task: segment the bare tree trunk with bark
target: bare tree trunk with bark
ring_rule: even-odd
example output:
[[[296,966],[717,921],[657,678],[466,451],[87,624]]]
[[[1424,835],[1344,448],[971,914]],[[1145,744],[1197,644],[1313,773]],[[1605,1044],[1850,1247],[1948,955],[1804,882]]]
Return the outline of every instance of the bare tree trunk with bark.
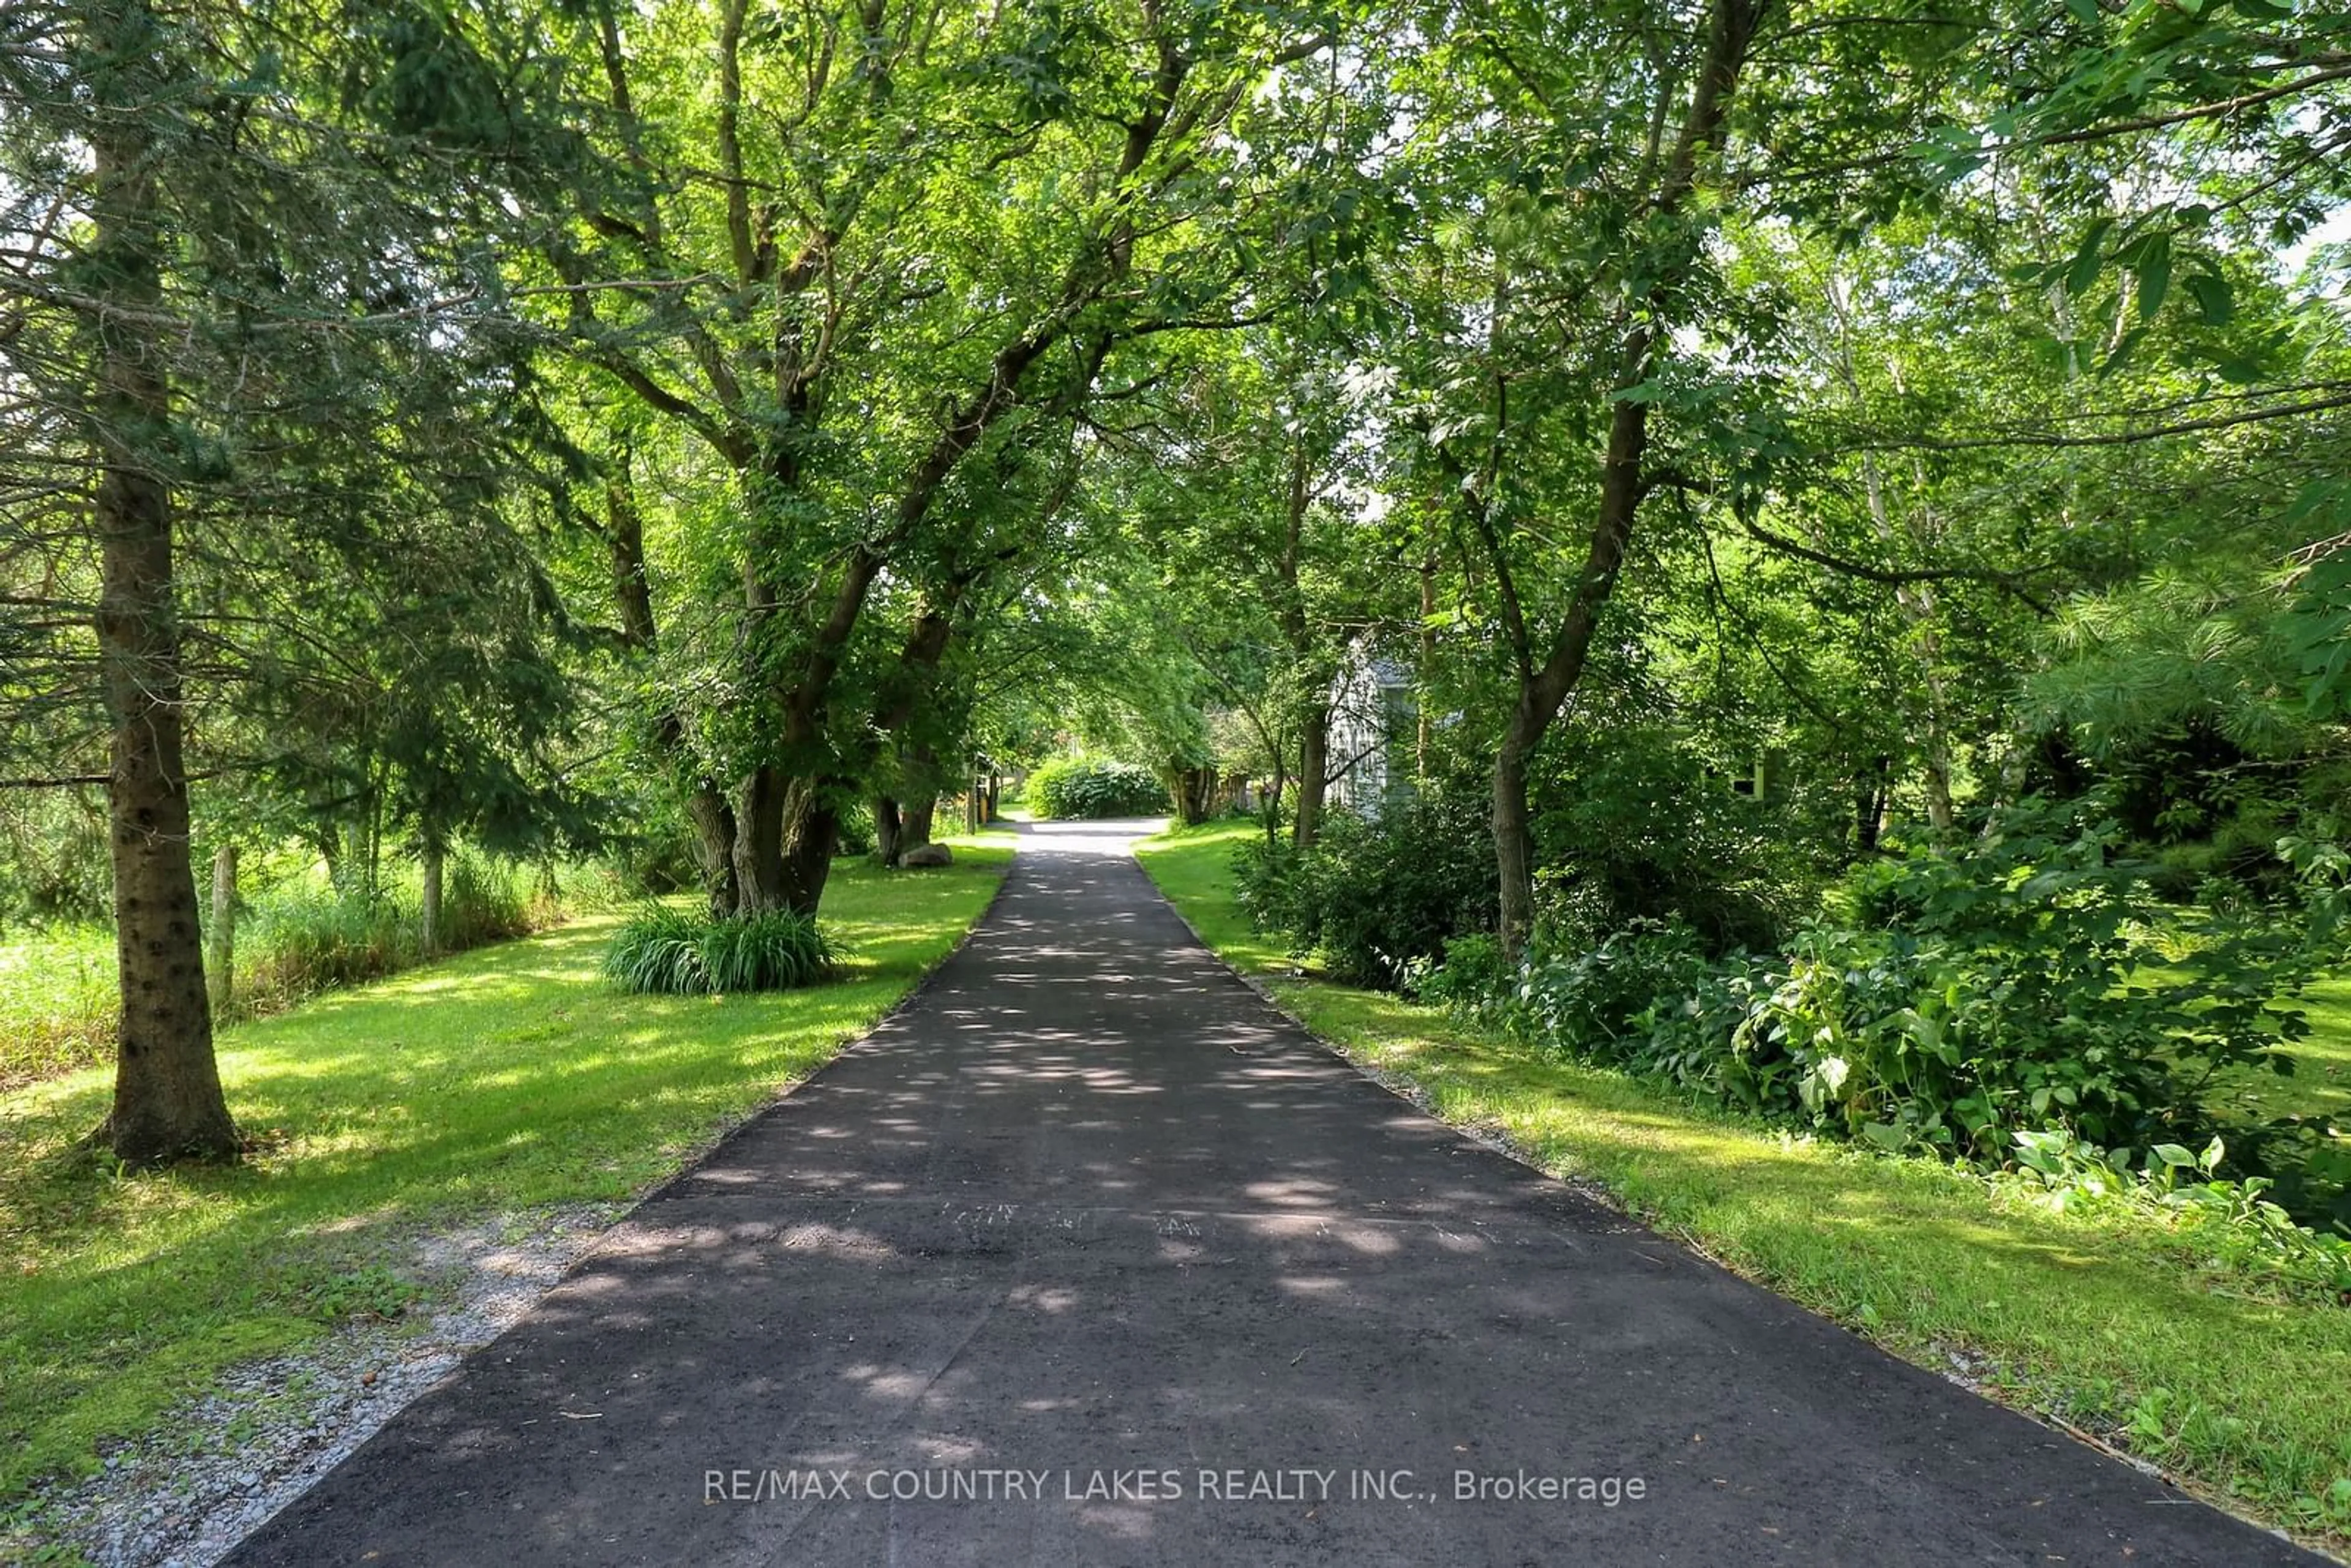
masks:
[[[902,805],[900,854],[933,841],[935,818],[937,800],[935,789],[932,788],[916,799]]]
[[[99,439],[101,470],[92,513],[99,549],[100,589],[96,622],[99,664],[112,733],[108,799],[121,1012],[113,1105],[101,1132],[124,1164],[142,1167],[182,1158],[233,1159],[239,1143],[218,1079],[197,912],[183,734],[185,702],[174,580],[172,497],[147,455],[170,441],[170,392],[151,330],[114,319],[97,322]],[[92,148],[97,192],[93,260],[101,287],[132,317],[160,308],[162,209],[150,144],[126,115],[99,118]]]
[[[1317,841],[1323,815],[1329,780],[1328,752],[1332,714],[1328,700],[1311,701],[1301,716],[1300,768],[1292,832],[1293,844],[1301,849],[1310,847]]]
[[[794,779],[785,793],[781,845],[777,860],[780,873],[774,904],[768,905],[810,916],[816,915],[839,842],[839,812],[829,801],[830,786],[838,787],[845,780]]]
[[[785,906],[786,795],[799,781],[787,781],[778,769],[764,767],[753,769],[744,779],[733,806],[737,830],[732,852],[737,898],[734,914],[748,915]]]

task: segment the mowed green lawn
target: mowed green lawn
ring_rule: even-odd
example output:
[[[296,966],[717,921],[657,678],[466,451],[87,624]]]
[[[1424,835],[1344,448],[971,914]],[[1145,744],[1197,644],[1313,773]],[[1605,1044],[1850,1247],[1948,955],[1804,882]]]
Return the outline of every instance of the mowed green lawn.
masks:
[[[621,996],[598,975],[611,915],[474,953],[225,1032],[219,1046],[231,1109],[264,1150],[239,1168],[120,1176],[74,1144],[104,1116],[110,1083],[104,1071],[83,1071],[0,1095],[0,1503],[42,1475],[89,1468],[101,1440],[146,1431],[168,1406],[235,1361],[296,1345],[350,1310],[398,1304],[410,1286],[391,1270],[419,1235],[468,1218],[571,1202],[626,1199],[672,1174],[713,1138],[870,1027],[949,950],[987,905],[1011,857],[1006,841],[955,841],[958,862],[948,870],[888,873],[862,862],[840,863],[824,899],[824,925],[852,954],[843,980],[799,993],[686,999]]]
[[[2308,1036],[2286,1048],[2295,1061],[2295,1071],[2289,1079],[2257,1071],[2244,1071],[2236,1082],[2237,1099],[2249,1113],[2261,1117],[2300,1114],[2326,1117],[2335,1124],[2351,1129],[2351,975],[2334,976],[2312,985],[2295,1003],[2306,1013],[2312,1030]]]
[[[1211,945],[1241,971],[1257,976],[1300,1020],[1367,1065],[1410,1081],[1447,1121],[1497,1132],[1556,1175],[1596,1181],[1639,1215],[1754,1279],[1939,1373],[1961,1366],[2004,1398],[2122,1443],[2241,1510],[2340,1552],[2351,1546],[2351,1309],[2280,1300],[2244,1277],[2210,1275],[2164,1231],[2049,1212],[2036,1204],[1995,1197],[1981,1180],[1931,1161],[1892,1158],[1797,1138],[1688,1102],[1656,1083],[1544,1055],[1428,1008],[1299,975],[1280,945],[1254,933],[1232,898],[1231,854],[1255,826],[1234,822],[1165,835],[1139,846],[1147,871]],[[2344,1050],[2337,1034],[2304,1052],[2306,1072]]]

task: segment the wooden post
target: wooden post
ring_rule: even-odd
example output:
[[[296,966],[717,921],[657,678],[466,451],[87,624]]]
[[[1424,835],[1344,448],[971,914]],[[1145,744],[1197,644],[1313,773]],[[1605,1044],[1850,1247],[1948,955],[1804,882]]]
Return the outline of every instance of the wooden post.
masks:
[[[441,946],[443,878],[444,850],[438,841],[428,838],[423,849],[423,879],[421,906],[421,941],[423,953],[428,956],[437,954]]]
[[[237,880],[238,849],[232,843],[222,843],[215,849],[204,961],[212,1009],[216,1019],[225,1013],[234,999],[234,928]]]

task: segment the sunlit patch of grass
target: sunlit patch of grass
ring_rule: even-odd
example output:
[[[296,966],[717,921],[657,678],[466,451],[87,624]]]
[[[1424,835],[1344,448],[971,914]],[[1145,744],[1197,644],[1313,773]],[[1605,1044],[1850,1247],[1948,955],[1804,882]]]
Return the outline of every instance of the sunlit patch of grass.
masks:
[[[1653,1082],[1549,1056],[1431,1009],[1322,981],[1251,928],[1232,898],[1231,852],[1255,828],[1228,823],[1164,835],[1138,848],[1148,872],[1210,945],[1314,1031],[1365,1064],[1405,1080],[1446,1120],[1497,1132],[1552,1174],[1596,1182],[1635,1213],[1746,1274],[1933,1370],[1949,1371],[1956,1354],[2001,1396],[2129,1446],[2243,1510],[2338,1551],[2351,1545],[2350,1310],[2265,1299],[2239,1281],[2223,1290],[2156,1235],[2118,1216],[2090,1218],[1998,1199],[1980,1179],[1943,1165],[1806,1140],[1689,1101]],[[2320,1063],[2351,1039],[2351,1015],[2314,1034]],[[2351,1013],[2351,983],[2334,982],[2331,1004]]]
[[[2267,1071],[2248,1071],[2233,1075],[2227,1087],[2235,1102],[2251,1116],[2265,1118],[2296,1114],[2321,1116],[2351,1129],[2351,975],[2336,975],[2312,985],[2296,1004],[2308,1015],[2310,1034],[2284,1049],[2296,1066],[2291,1077],[2280,1077]]]
[[[840,982],[781,995],[674,998],[621,995],[600,977],[600,963],[616,916],[600,916],[347,992],[222,1034],[221,1071],[234,1113],[261,1150],[240,1166],[125,1176],[75,1144],[106,1112],[108,1073],[87,1070],[0,1095],[0,1501],[45,1473],[89,1468],[102,1441],[143,1432],[172,1401],[236,1361],[297,1345],[331,1322],[317,1285],[401,1255],[402,1239],[473,1215],[561,1203],[625,1200],[666,1177],[720,1133],[868,1028],[951,947],[986,906],[1011,857],[1000,841],[956,841],[955,867],[907,873],[842,862],[824,900],[827,928],[855,955]]]

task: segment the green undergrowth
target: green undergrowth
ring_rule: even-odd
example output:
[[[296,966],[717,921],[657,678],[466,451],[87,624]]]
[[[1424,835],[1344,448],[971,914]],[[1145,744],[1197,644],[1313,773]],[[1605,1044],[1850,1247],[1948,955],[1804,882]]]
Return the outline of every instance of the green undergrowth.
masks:
[[[406,866],[371,896],[333,889],[319,866],[278,867],[273,883],[242,895],[235,929],[233,986],[221,1021],[235,1022],[277,1014],[328,992],[411,969],[433,957],[423,946],[416,869]],[[0,1091],[110,1061],[119,1008],[112,929],[91,924],[61,924],[0,934]],[[590,862],[547,869],[460,855],[448,862],[437,941],[437,955],[446,956],[504,941],[616,904],[622,895],[610,869]]]
[[[1256,933],[1232,896],[1232,852],[1257,828],[1232,822],[1165,834],[1138,847],[1146,870],[1208,943],[1311,1030],[1367,1066],[1409,1082],[1445,1120],[1498,1134],[1553,1175],[1597,1182],[1629,1209],[1750,1277],[1938,1372],[1959,1371],[2001,1399],[2065,1422],[2144,1457],[2240,1511],[2338,1552],[2351,1546],[2351,1431],[2343,1391],[2351,1387],[2351,1310],[2294,1299],[2198,1255],[2179,1232],[2116,1212],[2063,1212],[1931,1158],[1897,1157],[1800,1137],[1696,1103],[1651,1082],[1537,1051],[1436,1009],[1331,983],[1300,968],[1277,939]],[[2340,1047],[2323,1025],[2302,1051],[2317,1066]]]

